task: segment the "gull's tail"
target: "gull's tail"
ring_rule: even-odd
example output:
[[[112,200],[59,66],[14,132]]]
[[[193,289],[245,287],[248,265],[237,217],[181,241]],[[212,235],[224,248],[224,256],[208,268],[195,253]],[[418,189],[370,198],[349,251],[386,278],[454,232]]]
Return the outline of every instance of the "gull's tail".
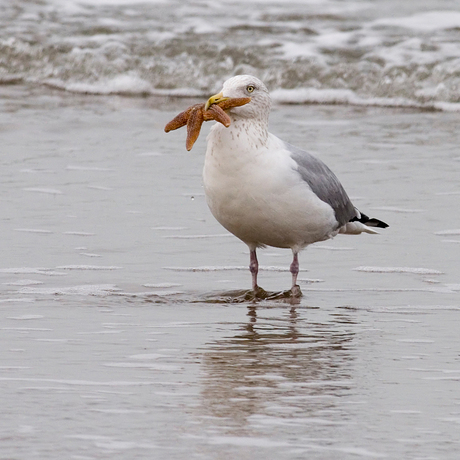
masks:
[[[364,232],[372,234],[378,234],[378,232],[371,227],[383,228],[387,228],[389,225],[382,221],[378,219],[374,218],[369,218],[368,216],[357,211],[358,215],[354,217],[346,224],[340,228],[339,233],[348,234],[359,234]]]

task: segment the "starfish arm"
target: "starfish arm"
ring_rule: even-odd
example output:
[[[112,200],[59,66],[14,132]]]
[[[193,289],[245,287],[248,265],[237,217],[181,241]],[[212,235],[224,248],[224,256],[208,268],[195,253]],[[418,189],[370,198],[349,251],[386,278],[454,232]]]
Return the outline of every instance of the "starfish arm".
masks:
[[[191,112],[187,122],[187,130],[186,147],[187,151],[190,151],[195,143],[199,136],[202,124],[204,120],[203,111],[204,105],[200,104],[199,106],[194,106]]]
[[[170,131],[175,130],[182,127],[186,125],[189,118],[190,113],[194,106],[192,106],[180,113],[172,120],[166,124],[164,130],[167,134]]]
[[[245,98],[230,98],[218,104],[219,106],[222,110],[226,110],[244,105],[250,102],[252,98],[248,97],[243,97]]]
[[[231,123],[231,119],[230,118],[219,105],[215,104],[216,105],[211,105],[208,110],[204,112],[204,119],[205,121],[214,120],[218,121],[226,127],[229,127]]]

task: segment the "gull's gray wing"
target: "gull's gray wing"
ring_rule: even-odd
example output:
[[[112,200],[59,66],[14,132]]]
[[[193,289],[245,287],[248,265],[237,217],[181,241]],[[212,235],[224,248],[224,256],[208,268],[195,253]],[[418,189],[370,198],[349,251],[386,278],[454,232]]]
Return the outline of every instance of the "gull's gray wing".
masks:
[[[336,176],[323,162],[307,152],[290,144],[285,143],[286,149],[290,152],[291,156],[297,164],[297,170],[304,181],[309,185],[312,190],[320,199],[328,204],[333,208],[335,215],[340,227],[359,215],[349,198],[346,192]]]

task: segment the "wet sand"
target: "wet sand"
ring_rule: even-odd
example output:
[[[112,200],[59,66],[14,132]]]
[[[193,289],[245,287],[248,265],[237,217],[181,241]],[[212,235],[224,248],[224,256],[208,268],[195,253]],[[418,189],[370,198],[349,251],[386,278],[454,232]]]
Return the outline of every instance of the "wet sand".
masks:
[[[0,301],[3,358],[0,367],[2,422],[0,452],[3,458],[223,458],[323,459],[386,458],[457,458],[459,445],[460,379],[458,334],[460,223],[458,210],[460,166],[458,114],[344,106],[274,106],[270,130],[287,141],[313,151],[335,171],[358,208],[391,224],[381,235],[342,236],[306,249],[300,256],[302,300],[295,304],[280,300],[244,303],[240,294],[250,287],[247,248],[217,224],[207,209],[200,179],[208,124],[191,152],[185,152],[185,131],[164,134],[163,125],[193,100],[85,96],[23,87],[0,87],[1,188]],[[260,286],[273,292],[289,288],[290,251],[269,248],[260,252]]]

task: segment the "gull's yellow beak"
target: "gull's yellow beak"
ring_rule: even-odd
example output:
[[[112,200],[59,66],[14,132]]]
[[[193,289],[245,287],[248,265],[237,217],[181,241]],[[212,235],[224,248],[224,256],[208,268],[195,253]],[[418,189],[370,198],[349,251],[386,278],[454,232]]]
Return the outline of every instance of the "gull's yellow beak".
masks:
[[[211,105],[228,100],[230,98],[224,97],[222,92],[219,93],[210,97],[206,103],[205,106],[205,110],[208,110]]]

